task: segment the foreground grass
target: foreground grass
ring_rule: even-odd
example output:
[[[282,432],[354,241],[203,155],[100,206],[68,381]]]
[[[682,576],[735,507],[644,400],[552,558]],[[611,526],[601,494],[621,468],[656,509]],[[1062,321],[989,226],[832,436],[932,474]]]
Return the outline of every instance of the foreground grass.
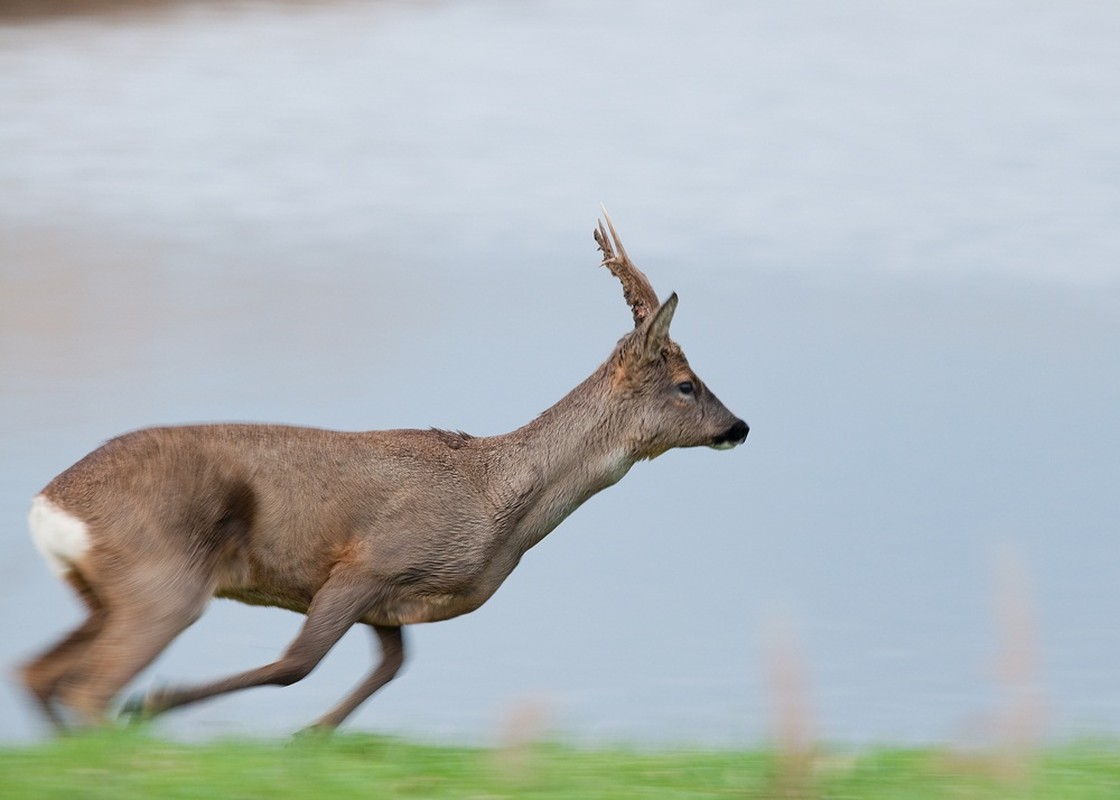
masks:
[[[784,797],[874,800],[881,798],[977,800],[1052,798],[1087,800],[1120,799],[1120,747],[1085,745],[1044,751],[1027,760],[1008,761],[992,756],[961,756],[935,750],[877,749],[854,755],[822,755],[793,763],[765,751],[699,751],[643,752],[620,749],[583,749],[546,743],[504,750],[411,744],[388,738],[350,734],[332,738],[289,741],[223,741],[200,744],[168,743],[130,732],[110,732],[73,737],[36,746],[0,748],[0,797],[10,800],[165,798],[330,798],[379,798],[721,798]]]

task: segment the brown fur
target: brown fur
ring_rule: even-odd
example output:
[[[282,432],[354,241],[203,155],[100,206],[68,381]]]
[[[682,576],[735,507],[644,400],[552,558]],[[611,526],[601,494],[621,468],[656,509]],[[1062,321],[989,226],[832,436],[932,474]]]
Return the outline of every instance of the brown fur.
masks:
[[[274,425],[224,424],[139,430],[110,441],[56,477],[42,492],[52,503],[87,524],[92,546],[66,576],[91,611],[83,625],[23,669],[24,683],[50,720],[61,726],[60,703],[88,722],[99,721],[118,692],[200,614],[212,595],[289,609],[308,615],[301,632],[277,662],[211,683],[150,693],[136,709],[149,715],[222,693],[261,684],[288,684],[305,676],[354,623],[371,627],[383,649],[381,663],[352,693],[318,721],[319,727],[333,728],[398,671],[404,655],[400,626],[450,618],[476,609],[489,598],[529,550],[590,496],[618,481],[636,461],[675,447],[738,444],[747,428],[705,388],[667,332],[677,303],[675,294],[650,313],[635,313],[636,328],[621,340],[608,360],[568,395],[529,424],[503,436],[479,437],[439,430],[348,432]],[[612,264],[627,290],[648,302],[653,290],[627,259]]]

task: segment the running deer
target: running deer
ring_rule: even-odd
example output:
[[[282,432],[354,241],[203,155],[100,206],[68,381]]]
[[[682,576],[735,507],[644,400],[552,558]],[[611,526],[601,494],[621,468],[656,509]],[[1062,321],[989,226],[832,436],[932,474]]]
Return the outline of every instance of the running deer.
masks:
[[[588,498],[620,480],[636,462],[678,447],[732,448],[745,440],[749,427],[726,408],[692,371],[680,347],[668,335],[678,296],[660,302],[644,274],[631,262],[609,218],[594,231],[605,265],[620,281],[636,325],[589,378],[527,425],[504,435],[480,437],[437,429],[346,432],[262,424],[218,424],[142,429],[111,440],[57,476],[34,500],[29,517],[33,538],[55,572],[72,586],[89,611],[86,621],[22,669],[22,680],[41,710],[55,726],[100,723],[120,690],[199,617],[212,595],[305,613],[302,629],[280,657],[267,665],[207,683],[160,688],[126,704],[126,713],[147,717],[224,693],[260,685],[289,685],[305,677],[354,624],[365,624],[380,643],[381,659],[362,682],[311,727],[332,730],[397,673],[404,659],[402,626],[451,618],[477,609],[491,596],[527,552]]]

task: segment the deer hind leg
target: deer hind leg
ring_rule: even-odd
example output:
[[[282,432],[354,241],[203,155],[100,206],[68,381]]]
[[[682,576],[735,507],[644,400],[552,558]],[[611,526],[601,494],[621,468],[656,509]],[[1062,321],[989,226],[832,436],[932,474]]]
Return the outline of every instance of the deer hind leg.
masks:
[[[100,633],[106,620],[106,608],[91,587],[79,572],[72,570],[64,574],[64,579],[73,586],[88,610],[88,616],[82,624],[47,650],[23,666],[21,670],[22,681],[41,711],[58,731],[63,731],[66,726],[63,718],[56,706],[56,694],[67,676],[82,659],[90,645]]]
[[[145,716],[153,716],[168,710],[233,691],[264,685],[289,685],[306,677],[345,633],[375,605],[380,595],[380,586],[347,571],[336,571],[315,595],[307,612],[307,617],[299,633],[279,659],[269,664],[204,684],[181,687],[166,687],[150,693],[141,700],[131,703],[129,710]]]
[[[129,681],[148,665],[184,630],[200,616],[211,593],[210,583],[203,577],[184,570],[174,574],[169,570],[146,574],[143,581],[120,582],[121,589],[106,597],[107,613],[99,631],[85,649],[79,662],[73,665],[62,678],[59,694],[60,701],[72,709],[88,724],[99,724],[104,721],[109,705]]]
[[[340,702],[312,725],[309,730],[332,730],[339,725],[375,692],[394,678],[402,665],[404,660],[403,630],[397,626],[382,626],[374,625],[372,628],[380,642],[381,656],[378,664],[365,680]]]

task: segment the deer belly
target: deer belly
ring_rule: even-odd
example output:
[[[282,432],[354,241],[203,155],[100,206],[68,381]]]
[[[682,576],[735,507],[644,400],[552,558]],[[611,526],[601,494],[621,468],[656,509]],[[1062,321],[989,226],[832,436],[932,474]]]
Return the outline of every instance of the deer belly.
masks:
[[[390,625],[404,625],[445,620],[471,612],[481,606],[491,594],[468,593],[428,593],[398,598],[382,603],[362,620],[373,624]]]

